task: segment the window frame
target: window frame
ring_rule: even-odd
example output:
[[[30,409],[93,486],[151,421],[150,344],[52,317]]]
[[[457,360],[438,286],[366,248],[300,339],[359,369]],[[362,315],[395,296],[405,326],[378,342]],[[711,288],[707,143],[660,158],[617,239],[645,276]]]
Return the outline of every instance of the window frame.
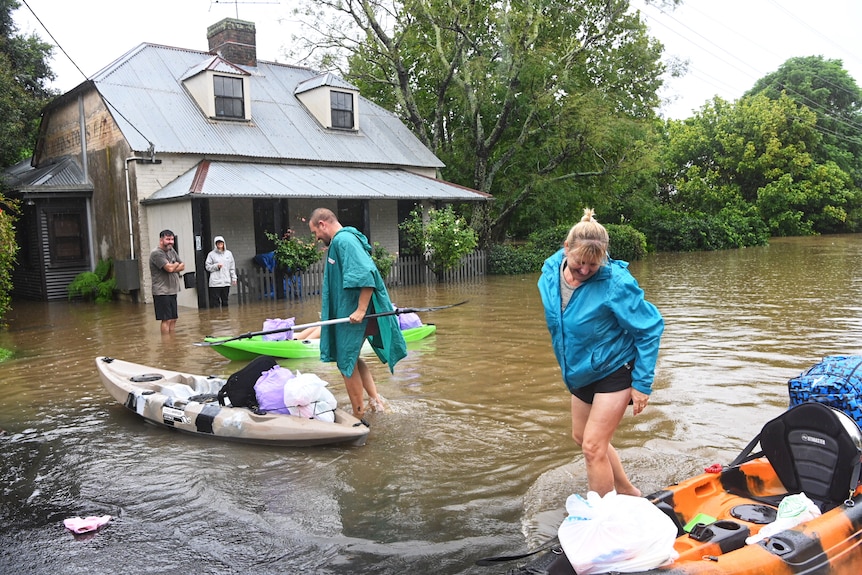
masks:
[[[333,129],[351,130],[355,129],[355,108],[354,93],[336,90],[330,90],[330,104],[331,124]]]
[[[55,209],[45,211],[47,232],[48,233],[50,262],[52,266],[68,266],[79,265],[88,261],[87,247],[85,243],[85,239],[87,228],[87,221],[83,210],[77,209]],[[74,218],[77,231],[65,231],[61,229],[61,219],[69,220]]]
[[[214,115],[217,119],[238,120],[245,120],[245,88],[243,78],[239,78],[227,75],[213,74]],[[230,94],[226,93],[228,85],[230,86]],[[239,95],[236,95],[236,88],[239,87]],[[238,114],[233,113],[238,111]]]

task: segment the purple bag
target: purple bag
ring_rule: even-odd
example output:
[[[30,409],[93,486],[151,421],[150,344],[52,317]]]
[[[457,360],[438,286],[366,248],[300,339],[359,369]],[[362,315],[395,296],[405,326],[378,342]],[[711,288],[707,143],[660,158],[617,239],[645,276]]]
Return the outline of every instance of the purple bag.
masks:
[[[279,329],[283,329],[286,331],[270,334],[262,335],[262,341],[281,341],[293,338],[292,330],[288,329],[295,325],[295,318],[284,319],[276,318],[274,319],[266,319],[263,324],[263,331],[267,331]]]
[[[419,327],[423,325],[422,321],[416,313],[410,313],[397,314],[399,325],[399,327],[402,331],[408,329]],[[393,303],[393,310],[398,310],[397,305]]]
[[[284,401],[284,389],[287,382],[294,378],[294,374],[288,369],[276,365],[269,370],[263,373],[254,386],[256,398],[260,409],[267,412],[285,414],[290,415],[291,413]]]
[[[423,325],[422,321],[417,314],[412,312],[410,313],[401,314],[398,316],[399,320],[399,326],[402,331],[408,329],[419,327]]]

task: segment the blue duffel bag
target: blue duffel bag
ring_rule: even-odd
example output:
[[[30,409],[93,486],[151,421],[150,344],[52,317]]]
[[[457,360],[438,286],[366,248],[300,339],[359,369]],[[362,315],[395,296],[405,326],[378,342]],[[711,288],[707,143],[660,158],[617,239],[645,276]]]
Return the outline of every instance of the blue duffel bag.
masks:
[[[788,387],[790,407],[807,402],[815,402],[824,404],[846,413],[862,428],[862,356],[828,356],[799,375],[789,380]]]

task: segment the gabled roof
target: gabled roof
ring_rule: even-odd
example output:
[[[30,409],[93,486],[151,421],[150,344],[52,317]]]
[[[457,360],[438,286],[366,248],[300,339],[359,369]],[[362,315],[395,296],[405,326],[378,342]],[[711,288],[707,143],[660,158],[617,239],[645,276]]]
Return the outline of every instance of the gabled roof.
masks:
[[[311,69],[260,61],[257,67],[234,66],[250,74],[251,121],[214,121],[205,117],[181,82],[194,71],[201,71],[212,65],[223,66],[210,53],[151,44],[141,44],[96,74],[91,81],[108,105],[120,129],[134,151],[145,153],[152,142],[155,152],[250,158],[392,167],[442,168],[444,164],[414,136],[394,114],[365,99],[359,103],[359,132],[324,129],[294,95],[298,86],[320,76]],[[344,81],[324,76],[321,80],[331,83]]]
[[[359,89],[331,73],[327,73],[318,75],[303,81],[298,84],[295,93],[300,94],[318,87],[327,86],[356,91]]]
[[[194,197],[223,198],[249,197],[254,198],[324,198],[437,200],[446,202],[486,200],[491,199],[489,195],[440,180],[397,169],[362,168],[218,162],[204,161],[175,180],[142,202],[146,204]]]
[[[205,60],[194,66],[179,78],[181,81],[196,75],[201,72],[208,70],[224,73],[247,76],[249,73],[235,65],[225,60],[218,55],[214,55],[209,60]]]

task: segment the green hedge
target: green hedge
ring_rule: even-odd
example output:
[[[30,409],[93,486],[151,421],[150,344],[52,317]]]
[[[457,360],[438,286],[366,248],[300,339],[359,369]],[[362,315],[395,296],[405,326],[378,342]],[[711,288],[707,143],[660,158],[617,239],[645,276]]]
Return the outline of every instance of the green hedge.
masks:
[[[550,228],[533,232],[524,245],[503,244],[492,246],[488,255],[488,272],[493,275],[510,275],[532,273],[538,273],[545,259],[560,249],[570,229],[569,225],[558,225]],[[647,253],[646,236],[629,225],[617,225],[611,224],[606,226],[610,240],[609,249],[611,258],[629,261],[641,260]]]

